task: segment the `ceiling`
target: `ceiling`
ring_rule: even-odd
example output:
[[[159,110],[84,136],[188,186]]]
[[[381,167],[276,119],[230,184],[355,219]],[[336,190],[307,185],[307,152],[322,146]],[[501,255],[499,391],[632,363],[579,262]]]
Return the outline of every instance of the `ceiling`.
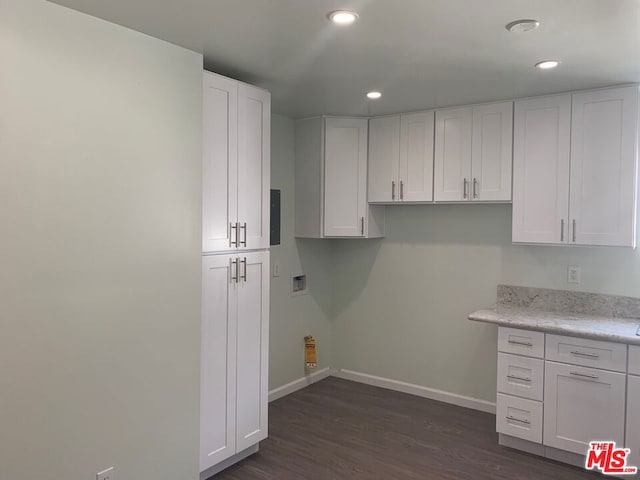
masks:
[[[60,4],[76,9],[204,54],[207,69],[267,88],[272,92],[273,111],[294,117],[328,114],[372,115],[494,100],[640,81],[640,1],[634,0],[214,0],[55,0]],[[351,26],[336,26],[327,20],[327,12],[341,8],[354,9],[361,18]],[[540,28],[529,33],[512,34],[503,27],[509,22],[521,18],[534,18],[541,22]],[[563,62],[556,70],[541,71],[532,67],[537,61],[557,58]],[[383,97],[373,102],[364,95],[369,89],[381,89]]]

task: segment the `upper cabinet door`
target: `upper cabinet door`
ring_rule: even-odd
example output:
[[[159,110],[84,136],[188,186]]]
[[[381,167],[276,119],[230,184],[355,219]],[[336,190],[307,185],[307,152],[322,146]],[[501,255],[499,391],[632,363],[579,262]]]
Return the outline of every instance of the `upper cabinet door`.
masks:
[[[570,204],[571,243],[590,245],[625,246],[635,247],[637,142],[638,130],[638,88],[634,86],[573,94],[571,157]]]
[[[203,256],[201,345],[200,458],[200,472],[208,469],[236,453],[236,346],[237,288],[238,284],[234,278],[238,274],[236,264],[232,263],[236,259],[226,255]]]
[[[472,123],[472,107],[457,108],[436,111],[435,146],[434,201],[471,201],[471,157]]]
[[[515,101],[514,130],[513,197],[513,241],[531,243],[566,243],[568,239],[569,182],[571,112],[571,95],[562,95]]]
[[[367,178],[367,137],[368,123],[367,119],[355,118],[325,118],[325,169],[324,173],[325,183],[324,208],[324,237],[363,237],[366,230],[367,212],[366,186]]]
[[[269,220],[270,210],[270,121],[271,109],[269,92],[244,84],[239,84],[238,113],[238,244],[240,248],[255,249],[268,248],[270,232]]]
[[[269,310],[269,252],[251,252],[239,257],[239,282],[237,286],[237,352],[235,361],[237,378],[236,389],[236,450],[240,452],[266,438],[268,427],[268,368]]]
[[[472,176],[471,196],[474,201],[510,201],[511,197],[513,156],[512,151],[513,127],[513,102],[500,103],[474,106],[473,111]]]
[[[386,117],[369,119],[369,149],[368,172],[368,202],[390,202],[399,200],[399,190],[398,169],[400,150],[400,116]]]
[[[203,251],[208,252],[235,249],[237,213],[237,164],[238,82],[215,74],[205,72],[203,80]]]
[[[400,136],[399,192],[400,200],[410,202],[426,202],[433,201],[433,174],[434,152],[434,111],[401,115]]]

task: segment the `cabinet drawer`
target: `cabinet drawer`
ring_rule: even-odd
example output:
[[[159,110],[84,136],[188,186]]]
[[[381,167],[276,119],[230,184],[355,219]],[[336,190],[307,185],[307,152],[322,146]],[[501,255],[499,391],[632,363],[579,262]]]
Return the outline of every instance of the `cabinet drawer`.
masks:
[[[544,369],[544,360],[503,353],[498,353],[498,363],[497,382],[498,392],[540,401],[543,401]]]
[[[586,339],[547,334],[546,339],[546,359],[559,362],[590,367],[621,372],[626,372],[627,352],[627,346],[622,344]]]
[[[545,339],[545,334],[541,332],[503,327],[500,327],[498,338],[498,351],[502,352],[528,356],[538,358],[544,358]]]
[[[629,348],[629,367],[628,365],[629,374],[640,375],[640,346],[632,345]]]
[[[543,406],[541,402],[533,401],[502,394],[497,394],[496,417],[496,428],[497,432],[537,443],[542,443]]]

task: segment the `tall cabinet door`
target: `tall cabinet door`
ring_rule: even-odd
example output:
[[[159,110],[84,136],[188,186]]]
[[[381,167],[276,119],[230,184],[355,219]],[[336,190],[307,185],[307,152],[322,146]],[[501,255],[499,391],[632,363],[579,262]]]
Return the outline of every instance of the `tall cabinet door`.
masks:
[[[237,213],[237,140],[238,82],[209,72],[205,72],[203,80],[203,246],[203,252],[225,251],[235,248]]]
[[[513,102],[501,103],[473,106],[472,177],[471,196],[473,200],[484,201],[511,201],[512,177]]]
[[[569,179],[571,120],[571,95],[560,95],[516,101],[514,119],[513,212],[512,237],[514,242],[537,243],[568,243]]]
[[[635,204],[636,184],[638,114],[638,86],[573,94],[572,114],[570,201],[571,243],[593,245],[624,246],[635,246],[636,220]]]
[[[242,248],[252,249],[269,248],[270,189],[270,121],[271,109],[269,92],[246,84],[239,84],[238,111],[238,199],[239,245]]]
[[[236,356],[237,374],[237,402],[236,421],[237,451],[242,451],[267,437],[268,421],[268,363],[269,307],[269,252],[255,252],[240,257],[238,294],[237,337],[237,352]]]
[[[621,446],[624,440],[625,420],[625,388],[626,378],[625,374],[546,361],[545,367],[544,412],[544,444],[549,446],[579,454],[586,454],[591,440],[613,440]]]
[[[627,398],[626,434],[625,447],[631,449],[631,453],[627,464],[635,466],[640,466],[640,377],[628,375]]]
[[[472,129],[472,107],[457,108],[436,111],[435,144],[434,201],[470,201]]]
[[[201,341],[201,393],[200,472],[205,470],[236,453],[236,359],[236,323],[237,311],[236,290],[234,257],[223,255],[203,257]]]
[[[360,237],[364,236],[367,207],[366,191],[367,173],[367,137],[368,123],[367,119],[354,118],[325,118],[325,160],[324,231],[325,236],[350,237]]]
[[[434,124],[435,120],[433,111],[401,115],[400,142],[400,167],[399,171],[400,187],[400,200],[410,202],[426,202],[433,201]]]
[[[400,150],[400,117],[396,116],[375,118],[369,120],[369,146],[368,169],[368,202],[390,202],[399,200],[399,188],[398,169]]]

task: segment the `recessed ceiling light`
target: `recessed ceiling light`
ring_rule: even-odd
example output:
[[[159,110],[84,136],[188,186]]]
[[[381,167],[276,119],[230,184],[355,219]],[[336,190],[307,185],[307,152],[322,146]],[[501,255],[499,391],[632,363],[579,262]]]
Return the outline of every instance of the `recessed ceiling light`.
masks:
[[[556,68],[560,63],[558,60],[546,60],[536,63],[535,66],[536,68],[544,70]]]
[[[540,25],[539,21],[532,19],[519,19],[521,20],[516,20],[506,25],[507,30],[513,33],[522,33],[537,29]]]
[[[367,97],[370,99],[377,99],[381,98],[382,95],[381,92],[377,91],[371,91],[367,93]]]
[[[354,23],[359,17],[357,13],[352,11],[344,10],[337,10],[329,13],[328,18],[335,23],[339,25],[348,25]]]

